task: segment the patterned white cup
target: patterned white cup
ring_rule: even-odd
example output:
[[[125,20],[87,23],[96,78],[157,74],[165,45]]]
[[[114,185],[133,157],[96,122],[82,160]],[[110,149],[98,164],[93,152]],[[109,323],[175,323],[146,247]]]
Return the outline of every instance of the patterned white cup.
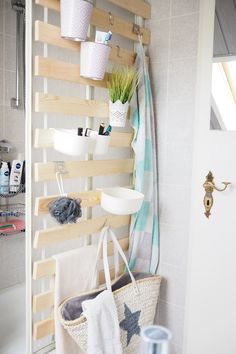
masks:
[[[93,4],[88,1],[84,0],[60,0],[61,12],[61,37],[69,39],[76,41],[85,41],[87,36],[89,24],[90,24],[90,20],[93,8]]]
[[[81,76],[95,80],[103,80],[108,62],[111,49],[110,46],[101,43],[91,42],[81,42],[80,59],[80,74]]]
[[[109,101],[109,122],[112,127],[125,127],[126,123],[127,114],[129,107],[129,103],[127,102],[123,104],[120,100],[117,100],[117,101],[113,103],[114,102]]]

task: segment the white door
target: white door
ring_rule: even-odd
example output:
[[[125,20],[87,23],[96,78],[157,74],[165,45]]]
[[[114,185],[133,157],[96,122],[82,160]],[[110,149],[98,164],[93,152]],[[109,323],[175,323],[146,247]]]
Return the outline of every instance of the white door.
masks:
[[[184,354],[236,354],[236,131],[213,131],[209,130],[211,93],[211,64],[215,5],[214,0],[201,0],[199,70],[197,92],[197,112],[196,135],[193,174],[191,219],[189,261],[186,317],[185,340]],[[221,181],[228,181],[233,184],[225,192],[213,192],[214,202],[209,219],[204,215],[204,207],[203,203],[204,193],[203,185],[206,175],[211,170],[215,178],[215,183],[222,188]]]

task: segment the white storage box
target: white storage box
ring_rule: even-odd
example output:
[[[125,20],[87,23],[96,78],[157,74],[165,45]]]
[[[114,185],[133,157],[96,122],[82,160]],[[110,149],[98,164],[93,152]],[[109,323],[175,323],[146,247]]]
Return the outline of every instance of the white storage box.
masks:
[[[110,140],[110,136],[98,135],[97,131],[92,133],[94,134],[90,137],[82,136],[77,136],[77,129],[54,129],[54,149],[58,151],[67,155],[73,156],[77,156],[82,155],[89,153],[94,154],[106,154],[108,151]]]
[[[61,12],[61,37],[76,41],[85,41],[87,37],[88,29],[93,8],[93,4],[91,2],[84,0],[60,0]]]
[[[80,59],[80,74],[81,76],[95,80],[103,80],[108,62],[111,49],[108,45],[92,42],[81,42]]]
[[[142,205],[144,199],[144,195],[137,191],[126,188],[118,187],[108,188],[102,190],[101,197],[101,204],[102,208],[110,213],[118,215],[124,215],[133,214],[139,211]]]

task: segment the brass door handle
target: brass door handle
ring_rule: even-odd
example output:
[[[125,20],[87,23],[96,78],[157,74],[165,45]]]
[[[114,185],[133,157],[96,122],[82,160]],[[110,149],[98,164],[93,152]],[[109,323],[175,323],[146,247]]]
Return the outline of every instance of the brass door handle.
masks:
[[[223,182],[221,183],[225,186],[223,188],[219,188],[215,185],[214,178],[214,177],[211,171],[210,171],[206,177],[206,180],[203,186],[205,190],[204,203],[205,210],[205,214],[208,219],[211,214],[211,210],[214,203],[213,194],[214,190],[221,192],[225,191],[227,188],[231,183],[229,182]]]

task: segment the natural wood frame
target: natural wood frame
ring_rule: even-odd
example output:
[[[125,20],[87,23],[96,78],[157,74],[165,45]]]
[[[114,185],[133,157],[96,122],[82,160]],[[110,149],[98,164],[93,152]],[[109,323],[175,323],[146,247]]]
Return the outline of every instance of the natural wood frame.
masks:
[[[119,228],[130,224],[130,216],[117,216],[111,215],[82,221],[72,225],[66,225],[49,229],[36,231],[34,243],[35,248],[47,247],[47,245],[61,242],[90,233],[98,232],[105,224],[115,228]],[[108,107],[106,102],[98,102],[91,100],[84,100],[74,97],[65,97],[36,93],[36,112],[79,115],[87,117],[102,118],[108,117]],[[35,75],[49,79],[67,81],[96,88],[106,89],[106,83],[109,78],[108,73],[102,82],[97,82],[79,77],[79,65],[69,63],[53,58],[37,56],[35,60]],[[77,178],[101,175],[126,174],[133,175],[134,159],[122,159],[124,160],[80,161],[65,162],[65,167],[68,172],[64,178]],[[60,28],[41,21],[35,21],[35,41],[54,46],[70,51],[80,53],[80,43],[68,41],[60,37]],[[91,24],[107,30],[111,29],[115,33],[137,42],[139,37],[133,31],[133,23],[124,20],[118,16],[112,16],[115,23],[112,27],[109,21],[110,14],[106,11],[95,8],[93,12]],[[150,18],[150,5],[141,0],[107,0],[120,7],[144,18]],[[55,273],[55,263],[52,258],[34,262],[33,279],[38,281],[44,277],[53,277]],[[33,312],[36,313],[53,308],[53,288],[33,296]],[[55,180],[55,163],[35,163],[35,182],[44,182],[50,180]],[[136,57],[135,53],[116,46],[112,46],[110,61],[118,64],[132,65]],[[37,340],[54,333],[54,320],[52,316],[41,321],[34,323],[33,330],[33,339]],[[48,129],[35,129],[34,147],[46,149],[53,148],[52,132]],[[82,197],[82,207],[92,207],[100,204],[100,191],[86,191],[88,192],[70,193],[74,197]],[[117,148],[130,148],[133,134],[128,133],[112,133],[110,147]],[[35,212],[36,216],[48,213],[48,203],[58,196],[48,196],[36,198]],[[59,0],[36,0],[36,4],[59,11]],[[143,34],[143,43],[148,44],[150,40],[150,31],[141,26],[140,30]],[[128,250],[128,237],[126,236],[119,241],[124,251]],[[75,173],[76,167],[82,167],[78,170],[84,170],[84,165],[89,172],[83,173]],[[104,272],[99,272],[100,284],[104,283]],[[112,256],[113,252],[111,242],[108,246],[109,255]],[[110,274],[114,277],[113,267]],[[120,271],[125,269],[122,263]]]

